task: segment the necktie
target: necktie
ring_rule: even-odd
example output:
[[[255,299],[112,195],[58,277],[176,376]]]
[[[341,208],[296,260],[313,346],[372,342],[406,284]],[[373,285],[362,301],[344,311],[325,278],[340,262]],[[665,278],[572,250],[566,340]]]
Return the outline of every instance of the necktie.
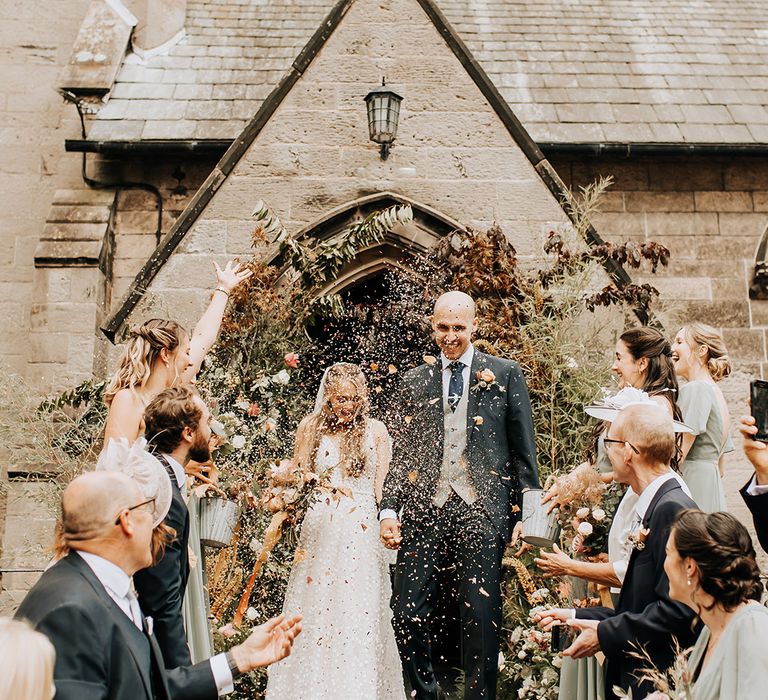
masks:
[[[135,590],[132,583],[125,597],[128,601],[133,623],[141,630],[143,629],[143,614],[142,614]]]
[[[454,413],[463,395],[464,384],[463,377],[463,372],[464,364],[459,361],[453,361],[448,366],[451,371],[451,375],[448,388],[448,405]]]

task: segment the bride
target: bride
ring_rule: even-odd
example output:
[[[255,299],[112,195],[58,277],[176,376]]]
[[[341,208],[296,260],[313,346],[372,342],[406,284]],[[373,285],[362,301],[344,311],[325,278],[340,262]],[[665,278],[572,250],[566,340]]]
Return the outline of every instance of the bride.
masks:
[[[303,520],[298,552],[289,579],[284,609],[302,611],[305,632],[295,642],[291,655],[270,669],[266,696],[268,700],[318,700],[344,698],[364,698],[368,700],[404,700],[401,666],[390,621],[389,601],[391,594],[387,553],[378,541],[377,506],[391,457],[390,437],[384,424],[369,417],[366,381],[358,365],[339,363],[328,368],[321,383],[314,412],[302,419],[297,431],[294,464],[320,473],[331,469],[331,483],[352,492],[352,498],[342,496],[339,501],[321,499],[314,503]]]

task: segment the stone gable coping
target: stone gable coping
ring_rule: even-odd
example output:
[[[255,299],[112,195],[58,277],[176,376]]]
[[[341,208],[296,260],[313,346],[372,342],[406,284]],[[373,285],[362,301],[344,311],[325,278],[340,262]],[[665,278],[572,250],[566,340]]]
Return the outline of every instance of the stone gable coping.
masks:
[[[101,328],[105,335],[112,341],[155,277],[257,136],[324,45],[355,0],[339,0],[294,61],[289,71],[266,99],[257,113],[229,148],[135,278],[122,302]],[[492,108],[512,138],[532,165],[538,175],[571,220],[574,214],[570,193],[536,144],[516,117],[493,83],[433,0],[416,0],[427,16]],[[606,271],[618,285],[622,286],[631,281],[626,271],[612,260],[606,263]],[[591,225],[587,232],[588,243],[594,245],[603,243],[597,232]],[[642,322],[648,322],[648,317],[641,317]]]

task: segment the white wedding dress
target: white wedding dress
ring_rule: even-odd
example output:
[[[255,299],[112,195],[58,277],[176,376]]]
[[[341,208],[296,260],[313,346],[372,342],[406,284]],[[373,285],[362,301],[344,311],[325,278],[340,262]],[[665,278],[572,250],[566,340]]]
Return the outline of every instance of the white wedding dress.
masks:
[[[389,564],[394,553],[380,545],[374,482],[378,459],[370,427],[366,436],[366,466],[361,477],[345,477],[338,468],[339,454],[336,438],[326,435],[321,438],[315,466],[318,473],[333,467],[331,483],[352,490],[352,498],[342,496],[339,501],[323,496],[308,511],[302,525],[299,546],[300,554],[291,571],[284,606],[286,614],[303,614],[302,632],[295,642],[290,656],[268,669],[267,700],[405,700],[401,666],[391,624]]]

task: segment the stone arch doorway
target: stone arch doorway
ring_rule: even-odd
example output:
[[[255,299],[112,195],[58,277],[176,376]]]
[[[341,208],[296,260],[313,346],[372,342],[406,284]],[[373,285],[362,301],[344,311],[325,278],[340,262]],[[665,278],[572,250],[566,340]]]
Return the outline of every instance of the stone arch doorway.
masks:
[[[432,302],[425,293],[432,282],[426,258],[436,243],[460,227],[460,223],[403,195],[384,192],[364,196],[335,209],[296,234],[297,238],[311,238],[319,242],[332,237],[354,222],[372,213],[394,205],[411,205],[413,212],[413,220],[388,232],[382,241],[358,252],[354,260],[344,267],[336,279],[320,291],[324,294],[339,294],[345,302],[346,315],[338,319],[324,317],[316,320],[310,331],[315,347],[314,356],[309,359],[314,369],[309,378],[310,386],[319,381],[323,368],[334,362],[347,361],[361,364],[371,385],[371,402],[374,415],[385,420],[390,407],[387,401],[400,373],[422,362],[423,354],[434,352],[427,319]],[[287,268],[283,275],[291,274]]]

